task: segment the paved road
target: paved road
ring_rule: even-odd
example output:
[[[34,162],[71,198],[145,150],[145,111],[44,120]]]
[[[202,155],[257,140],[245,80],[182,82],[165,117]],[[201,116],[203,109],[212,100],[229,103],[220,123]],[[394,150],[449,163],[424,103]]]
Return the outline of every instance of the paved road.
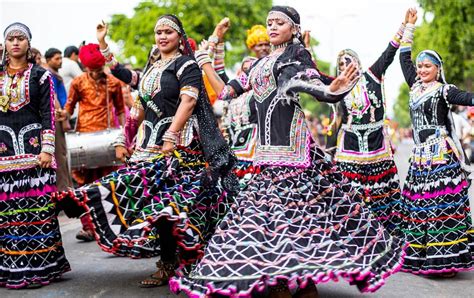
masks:
[[[142,289],[137,286],[138,281],[154,270],[154,259],[133,260],[124,258],[118,258],[102,252],[95,243],[78,243],[74,237],[80,225],[79,221],[61,217],[61,225],[66,252],[72,267],[72,272],[65,274],[65,280],[37,290],[15,290],[0,289],[0,297],[174,297],[166,287],[151,289]],[[399,273],[388,279],[386,285],[374,294],[365,294],[363,297],[474,297],[474,272],[461,273],[455,278],[446,280],[426,278],[404,273]],[[355,287],[350,286],[342,281],[337,283],[331,282],[317,286],[321,297],[362,297]],[[408,143],[402,143],[397,150],[396,160],[402,180],[406,176],[407,168],[407,159],[412,145]]]

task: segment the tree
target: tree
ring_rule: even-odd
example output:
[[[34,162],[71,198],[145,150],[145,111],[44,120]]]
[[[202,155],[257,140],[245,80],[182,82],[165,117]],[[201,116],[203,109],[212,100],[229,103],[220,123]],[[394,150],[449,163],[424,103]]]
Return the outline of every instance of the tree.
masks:
[[[411,121],[409,111],[409,89],[408,85],[404,83],[400,86],[399,93],[397,100],[394,106],[394,109],[395,119],[399,124],[400,127],[406,128],[410,126],[411,125]]]
[[[425,49],[432,49],[437,51],[443,57],[446,76],[448,82],[472,91],[472,79],[474,75],[474,0],[417,0],[424,11],[424,16],[422,25],[416,30],[414,41],[414,54]],[[428,23],[427,18],[431,14],[433,17],[432,21]]]
[[[134,8],[134,15],[129,18],[122,14],[113,15],[110,24],[110,36],[122,49],[121,57],[135,57],[134,66],[145,66],[148,52],[154,43],[154,37],[153,30],[158,17],[164,14],[176,14],[182,22],[187,34],[198,42],[212,34],[215,26],[223,17],[230,17],[232,26],[226,36],[227,42],[226,64],[231,66],[240,61],[244,56],[249,54],[245,44],[246,30],[257,24],[265,24],[265,18],[272,4],[272,0],[249,0],[245,1],[233,0],[156,0],[152,1],[144,1]]]

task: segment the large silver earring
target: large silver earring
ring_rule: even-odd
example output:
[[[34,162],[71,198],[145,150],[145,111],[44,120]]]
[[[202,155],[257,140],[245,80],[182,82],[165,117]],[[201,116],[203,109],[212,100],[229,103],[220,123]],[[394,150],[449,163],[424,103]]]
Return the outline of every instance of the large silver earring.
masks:
[[[27,60],[30,61],[34,58],[33,55],[32,50],[31,52],[31,48],[28,48],[27,53]]]
[[[298,37],[298,33],[294,34],[293,35],[293,41],[292,39],[293,44],[299,44],[300,42],[299,38]]]
[[[184,45],[182,39],[180,39],[179,44],[179,49],[182,53],[184,50]]]
[[[436,78],[438,81],[440,77],[440,71],[438,71]]]

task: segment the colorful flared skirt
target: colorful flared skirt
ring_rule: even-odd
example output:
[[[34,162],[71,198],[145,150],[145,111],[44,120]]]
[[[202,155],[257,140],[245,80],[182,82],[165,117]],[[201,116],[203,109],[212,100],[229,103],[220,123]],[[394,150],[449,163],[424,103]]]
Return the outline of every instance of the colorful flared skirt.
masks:
[[[227,201],[230,197],[225,193],[221,180],[213,188],[205,188],[201,179],[206,170],[199,143],[193,142],[190,147],[179,148],[172,157],[159,156],[150,161],[139,162],[113,173],[93,183],[71,191],[60,193],[57,197],[59,204],[69,216],[85,215],[92,222],[97,242],[103,250],[120,256],[127,256],[132,258],[149,257],[160,255],[160,242],[159,235],[160,223],[163,219],[172,223],[172,232],[177,242],[179,251],[178,256],[182,265],[188,265],[201,256],[204,243],[212,234],[216,225],[222,218],[230,205]]]
[[[402,219],[401,230],[405,239],[409,244],[403,270],[417,274],[432,274],[471,270],[474,266],[474,249],[473,228],[470,210],[468,194],[469,183],[466,174],[461,168],[457,157],[450,148],[444,155],[442,164],[435,164],[429,167],[411,159],[411,163],[402,194]]]
[[[380,223],[372,218],[370,212],[366,210],[359,194],[353,191],[349,183],[344,182],[345,178],[328,162],[324,159],[324,153],[315,147],[312,152],[312,165],[308,168],[263,166],[260,174],[254,176],[245,189],[240,192],[230,210],[217,229],[206,248],[204,257],[194,267],[188,276],[184,275],[174,278],[170,282],[171,291],[178,292],[182,291],[191,297],[203,297],[214,294],[236,297],[249,297],[256,294],[267,293],[271,286],[284,282],[292,292],[305,287],[311,280],[316,284],[340,278],[358,286],[361,291],[367,292],[375,291],[383,284],[385,279],[401,267],[404,253],[401,241],[389,235]]]
[[[359,191],[362,195],[365,203],[372,212],[377,220],[379,220],[389,232],[395,235],[399,234],[400,214],[400,207],[401,197],[400,182],[397,168],[393,160],[386,160],[367,164],[362,164],[343,162],[337,162],[338,168],[344,176],[348,178],[353,187]]]
[[[45,285],[60,278],[62,274],[70,270],[70,266],[65,256],[55,207],[48,193],[56,189],[56,178],[55,171],[51,169],[43,169],[37,168],[0,173],[0,286],[5,286],[9,288],[21,288],[33,283],[38,283]]]

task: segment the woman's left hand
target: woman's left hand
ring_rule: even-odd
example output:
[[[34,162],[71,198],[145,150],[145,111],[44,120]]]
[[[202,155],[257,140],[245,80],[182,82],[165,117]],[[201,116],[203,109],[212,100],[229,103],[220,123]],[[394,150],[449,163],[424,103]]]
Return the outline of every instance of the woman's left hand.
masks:
[[[50,168],[52,163],[52,155],[48,153],[44,152],[41,152],[38,156],[38,158],[39,164],[41,168]]]
[[[351,62],[348,66],[339,76],[335,78],[329,86],[329,90],[334,93],[337,93],[349,88],[352,85],[359,79],[359,75],[358,70],[355,63]]]
[[[171,142],[164,141],[161,152],[166,156],[168,156],[172,155],[175,149],[175,144],[174,144]]]

